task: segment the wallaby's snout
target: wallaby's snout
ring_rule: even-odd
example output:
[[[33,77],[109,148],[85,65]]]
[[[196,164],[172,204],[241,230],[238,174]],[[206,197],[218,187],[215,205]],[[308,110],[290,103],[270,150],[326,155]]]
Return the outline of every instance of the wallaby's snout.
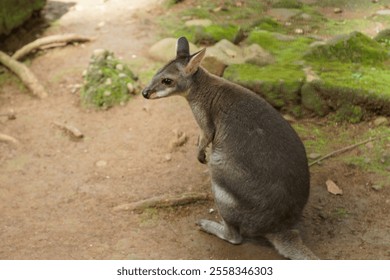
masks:
[[[150,98],[150,94],[153,92],[147,87],[142,90],[142,94],[144,98],[148,99]]]

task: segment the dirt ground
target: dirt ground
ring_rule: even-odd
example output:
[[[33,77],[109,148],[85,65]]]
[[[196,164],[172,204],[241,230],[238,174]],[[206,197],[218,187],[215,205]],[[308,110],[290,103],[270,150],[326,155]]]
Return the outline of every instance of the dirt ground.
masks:
[[[146,54],[146,50],[155,39],[156,26],[153,22],[155,0],[141,1],[106,1],[81,0],[76,3],[66,0],[55,2],[70,9],[44,35],[65,32],[79,33],[96,37],[92,43],[48,50],[31,60],[30,67],[51,94],[47,99],[39,100],[31,96],[13,82],[5,84],[0,90],[0,113],[15,110],[16,120],[0,117],[0,132],[11,135],[20,141],[19,145],[0,144],[0,259],[281,259],[274,249],[264,241],[250,242],[235,246],[199,231],[195,223],[201,218],[218,219],[218,212],[209,213],[216,206],[210,201],[163,209],[150,209],[140,214],[129,211],[114,211],[116,206],[150,197],[188,192],[210,192],[210,181],[207,168],[196,161],[196,144],[199,131],[186,101],[178,96],[151,102],[138,95],[125,105],[105,111],[86,110],[80,106],[78,94],[71,91],[73,85],[82,83],[81,73],[86,67],[93,49],[108,48],[127,61]],[[320,166],[311,167],[312,191],[302,222],[302,233],[306,244],[322,259],[390,259],[390,187],[378,192],[369,187],[371,176],[333,158]],[[83,139],[75,140],[55,126],[53,122],[71,123],[85,134]],[[170,154],[169,142],[174,138],[174,130],[185,131],[189,141]],[[343,196],[333,196],[326,191],[325,181],[331,177],[344,190]],[[352,126],[356,135],[368,129],[368,123]]]

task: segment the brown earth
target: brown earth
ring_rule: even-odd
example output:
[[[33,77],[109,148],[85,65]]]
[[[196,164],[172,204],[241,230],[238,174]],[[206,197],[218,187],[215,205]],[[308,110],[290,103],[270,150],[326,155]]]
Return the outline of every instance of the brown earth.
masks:
[[[105,111],[86,110],[80,106],[78,94],[71,91],[73,85],[82,83],[81,72],[86,68],[92,51],[97,48],[107,48],[126,60],[146,55],[145,49],[156,40],[154,17],[161,9],[151,9],[156,1],[106,1],[97,6],[93,0],[81,0],[54,25],[46,31],[45,35],[64,32],[71,32],[95,36],[96,40],[88,44],[48,50],[32,59],[30,67],[51,94],[47,99],[37,100],[13,82],[6,83],[0,90],[0,114],[12,109],[17,113],[15,121],[0,116],[0,132],[13,136],[21,142],[17,145],[0,143],[0,239],[0,259],[281,259],[274,249],[265,242],[248,242],[237,247],[199,231],[195,223],[201,218],[218,219],[217,212],[210,213],[210,209],[215,207],[212,201],[164,209],[149,209],[140,214],[129,211],[113,211],[116,206],[151,197],[189,192],[210,192],[207,167],[197,162],[196,151],[198,128],[184,99],[176,97],[149,102],[138,95],[125,105]],[[390,188],[376,191],[369,187],[373,176],[343,163],[335,158],[312,168],[312,193],[302,221],[302,231],[305,242],[319,257],[327,259],[390,259]],[[79,128],[86,136],[80,140],[74,140],[52,123],[65,122]],[[187,143],[170,153],[169,143],[174,137],[174,130],[184,131],[189,137]],[[344,190],[343,196],[335,196],[326,192],[325,181],[330,178]],[[348,127],[356,136],[370,128],[368,122]],[[301,123],[319,123],[326,126],[326,120],[307,120]],[[338,132],[328,129],[336,138]],[[68,5],[72,1],[61,0]]]

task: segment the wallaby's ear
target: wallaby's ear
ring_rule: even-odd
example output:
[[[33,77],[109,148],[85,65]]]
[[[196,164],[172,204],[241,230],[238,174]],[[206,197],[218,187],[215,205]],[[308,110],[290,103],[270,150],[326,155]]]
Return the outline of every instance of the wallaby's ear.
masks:
[[[177,42],[176,48],[176,52],[177,58],[189,57],[190,55],[189,44],[186,38],[184,37],[180,37]]]
[[[206,48],[205,48],[200,51],[192,55],[189,62],[188,63],[185,68],[185,72],[187,75],[191,75],[195,73],[198,69],[202,60],[204,57],[206,52]]]

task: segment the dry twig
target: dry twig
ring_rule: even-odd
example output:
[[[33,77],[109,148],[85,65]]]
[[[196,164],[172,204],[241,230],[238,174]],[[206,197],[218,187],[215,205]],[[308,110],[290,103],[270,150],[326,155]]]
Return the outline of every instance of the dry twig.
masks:
[[[370,138],[352,145],[336,150],[321,157],[314,161],[309,164],[309,167],[322,161],[326,159],[334,156],[338,154],[343,153],[347,151],[351,150],[359,146],[379,139],[383,137],[373,137],[375,138]]]
[[[83,138],[84,136],[84,135],[79,129],[72,125],[59,123],[60,122],[53,122],[54,125],[68,133],[73,137],[79,139]]]

